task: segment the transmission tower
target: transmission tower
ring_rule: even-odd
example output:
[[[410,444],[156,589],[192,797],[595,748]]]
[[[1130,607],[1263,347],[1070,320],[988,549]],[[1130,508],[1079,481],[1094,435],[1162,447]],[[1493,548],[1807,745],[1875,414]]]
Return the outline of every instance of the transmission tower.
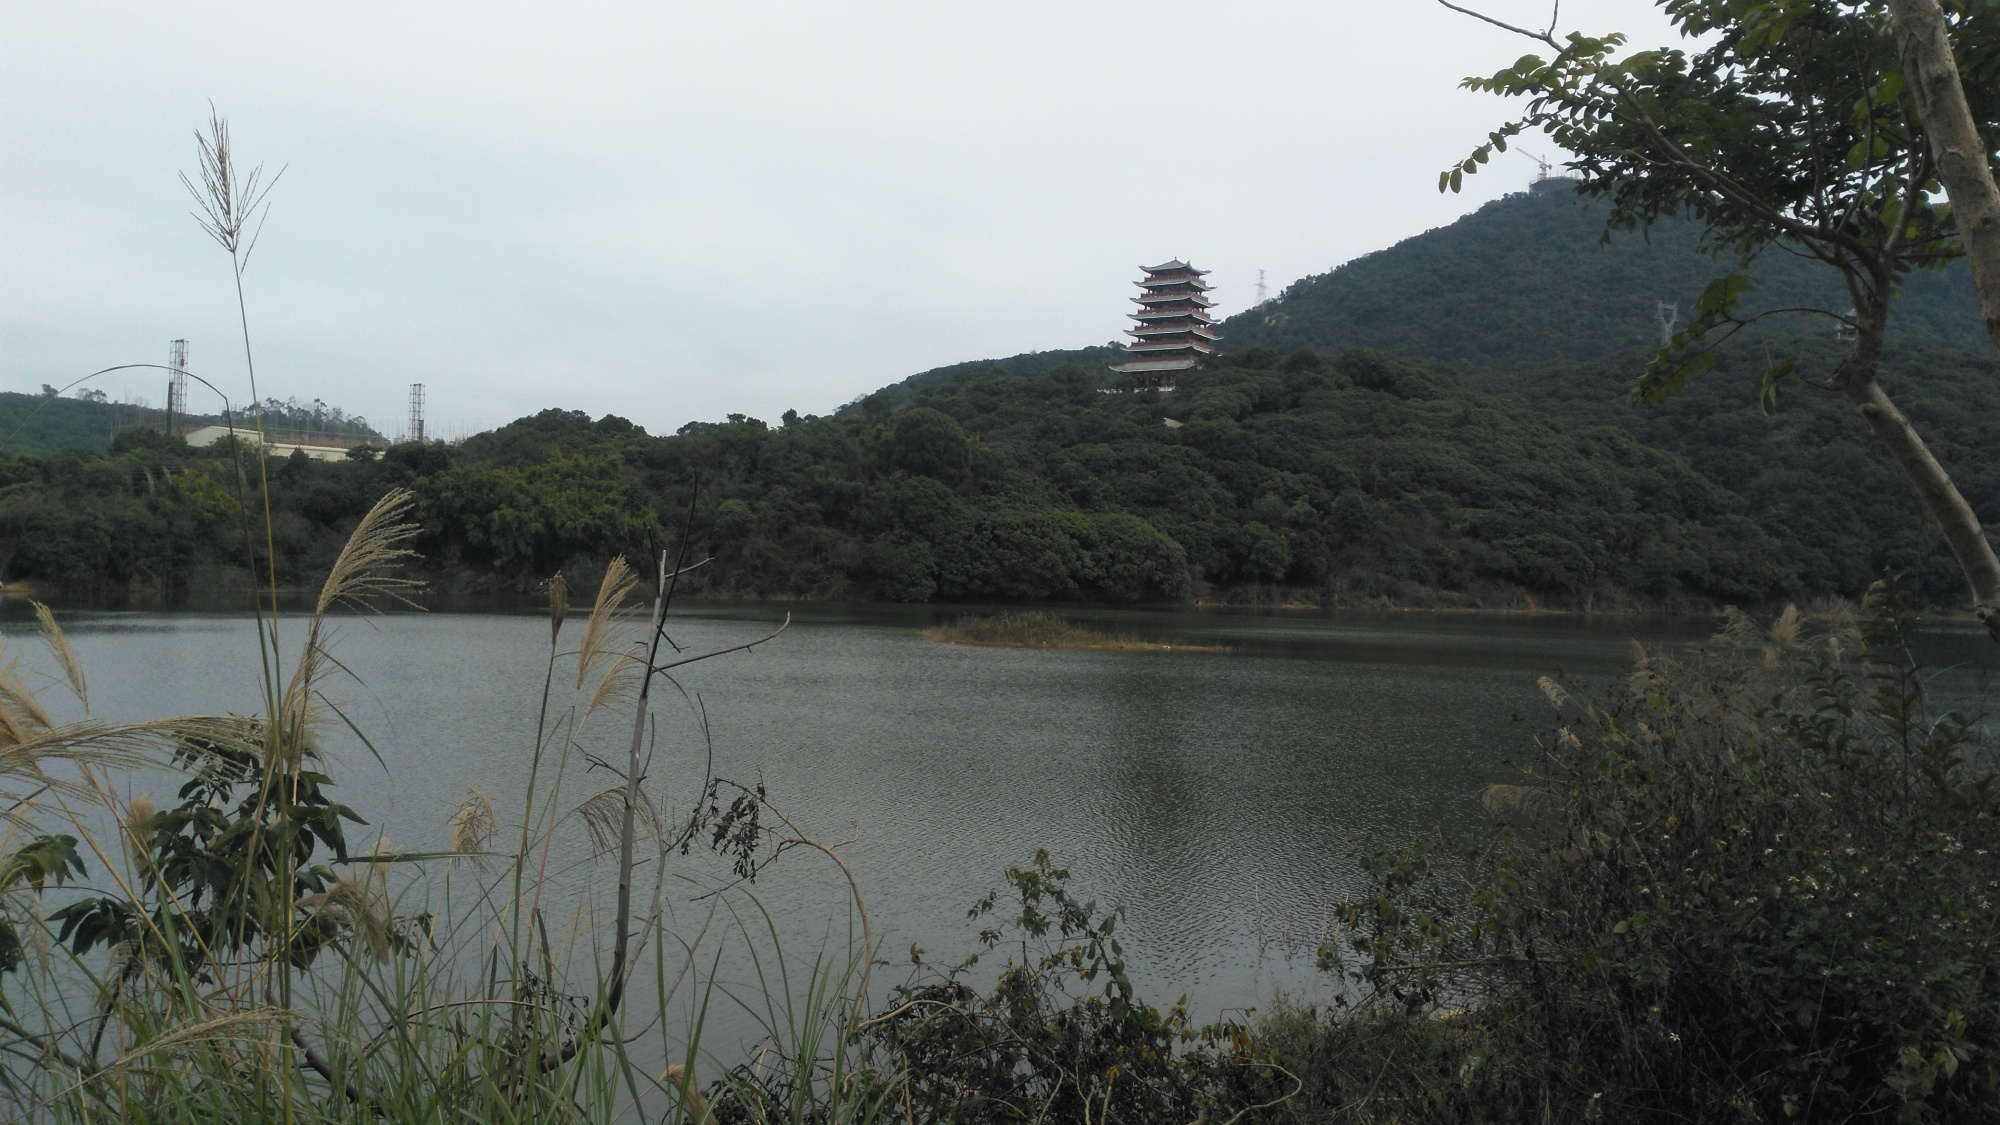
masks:
[[[186,385],[187,341],[183,338],[170,341],[169,374],[166,413],[166,433],[171,436],[179,432],[178,425],[185,425],[186,405]]]
[[[425,441],[425,408],[424,387],[423,383],[413,383],[409,389],[409,410],[407,440],[421,442]]]
[[[1662,347],[1667,346],[1671,341],[1679,322],[1679,312],[1678,303],[1656,301],[1655,319],[1660,329]]]
[[[1265,270],[1261,269],[1258,272],[1258,279],[1256,286],[1257,305],[1261,306],[1266,302],[1268,297],[1265,279]]]

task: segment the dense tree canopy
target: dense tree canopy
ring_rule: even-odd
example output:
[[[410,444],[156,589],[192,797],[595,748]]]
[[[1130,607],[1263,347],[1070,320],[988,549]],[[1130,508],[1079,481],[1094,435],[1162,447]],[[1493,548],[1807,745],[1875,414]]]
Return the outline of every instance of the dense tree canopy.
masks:
[[[354,519],[388,487],[408,486],[419,496],[425,563],[447,589],[525,589],[559,568],[590,569],[616,554],[642,555],[677,531],[696,481],[696,545],[717,559],[694,578],[695,593],[776,597],[1142,601],[1208,596],[1305,597],[1332,603],[1684,605],[1759,601],[1802,589],[1796,549],[1763,529],[1742,500],[1678,459],[1608,427],[1574,427],[1466,386],[1446,368],[1359,349],[1342,355],[1243,353],[1190,377],[1175,395],[1101,393],[1092,374],[1073,367],[1042,378],[963,373],[924,392],[921,403],[882,417],[795,418],[778,429],[742,416],[658,438],[622,419],[551,410],[453,446],[407,444],[338,464],[289,458],[272,472],[279,578],[297,580],[321,564]],[[89,587],[226,585],[247,576],[241,481],[228,452],[192,451],[172,439],[131,440],[108,456],[17,457],[0,468],[0,539],[10,576]]]
[[[1520,101],[1519,117],[1501,126],[1463,163],[1441,174],[1438,188],[1456,190],[1517,133],[1540,130],[1569,154],[1564,166],[1580,178],[1579,190],[1607,201],[1609,226],[1643,230],[1664,217],[1698,221],[1707,247],[1742,267],[1762,257],[1790,254],[1816,263],[1843,285],[1846,299],[1801,310],[1838,326],[1853,342],[1831,366],[1806,373],[1797,356],[1775,357],[1757,374],[1756,394],[1768,409],[1786,388],[1810,384],[1846,398],[1897,465],[1946,541],[1969,585],[1975,613],[2000,640],[2000,562],[1972,506],[1877,377],[1898,295],[1913,271],[1942,268],[1964,255],[1954,212],[1938,198],[1937,154],[1908,90],[1901,45],[1881,0],[1799,0],[1748,4],[1732,0],[1659,0],[1686,45],[1627,51],[1625,36],[1526,30],[1479,15],[1548,49],[1463,85]],[[1705,287],[1690,324],[1672,336],[1635,384],[1635,393],[1654,402],[1673,394],[1713,362],[1715,341],[1761,325],[1773,311],[1743,308],[1755,279],[1733,268]],[[1965,49],[1975,74],[1992,59],[1996,42],[1986,20],[1963,20],[1953,41]],[[2000,97],[1982,88],[1972,97],[1972,123],[2000,125]]]

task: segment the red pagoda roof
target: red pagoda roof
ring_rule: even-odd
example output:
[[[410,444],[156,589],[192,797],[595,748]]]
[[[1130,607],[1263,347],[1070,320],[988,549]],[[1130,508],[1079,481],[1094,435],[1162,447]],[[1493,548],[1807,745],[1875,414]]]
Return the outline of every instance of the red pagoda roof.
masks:
[[[1190,265],[1176,259],[1157,266],[1142,266],[1138,268],[1149,274],[1157,274],[1171,272],[1182,272],[1200,276],[1205,275],[1212,271],[1196,270]]]

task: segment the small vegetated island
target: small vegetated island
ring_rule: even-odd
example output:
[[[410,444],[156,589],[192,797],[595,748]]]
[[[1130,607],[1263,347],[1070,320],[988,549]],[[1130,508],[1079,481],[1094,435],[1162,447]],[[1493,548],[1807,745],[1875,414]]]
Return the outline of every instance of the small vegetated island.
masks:
[[[962,617],[926,629],[923,636],[933,641],[964,645],[1033,648],[1102,650],[1128,652],[1228,653],[1234,650],[1227,646],[1184,644],[1150,641],[1127,635],[1116,635],[1074,624],[1055,614],[1043,612],[1028,612]]]

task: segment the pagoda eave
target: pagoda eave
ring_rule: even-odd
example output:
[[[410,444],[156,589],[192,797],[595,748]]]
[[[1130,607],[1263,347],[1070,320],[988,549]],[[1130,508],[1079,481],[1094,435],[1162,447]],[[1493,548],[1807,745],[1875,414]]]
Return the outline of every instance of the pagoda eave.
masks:
[[[1189,264],[1176,259],[1157,266],[1141,266],[1137,268],[1148,274],[1177,273],[1185,273],[1197,276],[1204,276],[1213,271],[1199,270],[1195,269]]]
[[[1202,323],[1215,323],[1212,317],[1202,309],[1175,310],[1142,309],[1140,313],[1128,314],[1128,318],[1143,323],[1162,320],[1187,319]]]
[[[1123,374],[1169,374],[1193,369],[1196,365],[1194,359],[1167,363],[1130,363],[1111,366],[1109,370]]]

